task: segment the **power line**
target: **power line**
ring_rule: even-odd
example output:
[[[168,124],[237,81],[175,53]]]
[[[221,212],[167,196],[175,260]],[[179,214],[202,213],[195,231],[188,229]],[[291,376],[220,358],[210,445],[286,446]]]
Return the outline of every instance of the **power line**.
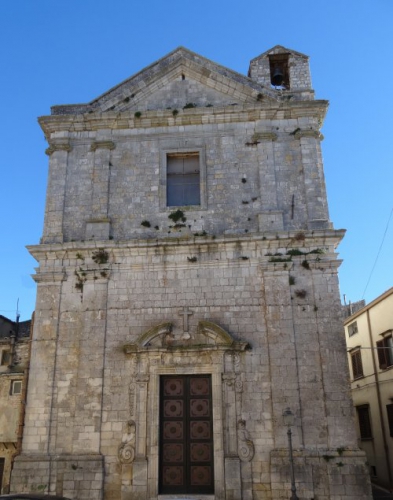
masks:
[[[377,255],[370,273],[367,283],[362,296],[362,300],[364,298],[365,294],[371,279],[373,273],[377,263],[381,250],[383,246],[388,229],[393,213],[393,208],[392,208],[382,239]]]

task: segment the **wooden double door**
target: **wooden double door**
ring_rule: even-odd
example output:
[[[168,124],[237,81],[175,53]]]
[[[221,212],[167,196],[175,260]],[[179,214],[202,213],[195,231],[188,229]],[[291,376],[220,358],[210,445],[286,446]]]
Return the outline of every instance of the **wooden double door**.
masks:
[[[159,488],[161,494],[182,494],[187,493],[210,494],[214,493],[213,446],[213,439],[211,381],[211,375],[191,375],[175,376],[169,375],[160,377],[160,417]]]

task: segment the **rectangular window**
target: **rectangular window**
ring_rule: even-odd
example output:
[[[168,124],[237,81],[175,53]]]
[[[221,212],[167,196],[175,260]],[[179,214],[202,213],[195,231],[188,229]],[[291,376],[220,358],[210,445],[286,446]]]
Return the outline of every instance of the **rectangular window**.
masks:
[[[1,365],[9,365],[10,363],[10,351],[8,350],[3,350],[1,354]]]
[[[350,353],[352,354],[351,355],[352,369],[354,379],[360,378],[364,376],[363,371],[362,360],[361,355],[361,351],[362,350],[358,349]]]
[[[388,421],[390,436],[393,437],[393,404],[388,404],[390,405],[386,405]]]
[[[372,433],[370,417],[369,409],[369,405],[364,405],[356,407],[358,418],[361,439],[367,440],[368,439],[372,439]]]
[[[11,381],[11,395],[16,395],[21,394],[22,390],[22,381],[20,380],[13,380],[15,381]]]
[[[188,153],[175,153],[167,154],[167,206],[180,206],[201,205],[200,180],[200,158],[198,152],[190,152]]]
[[[349,337],[359,332],[358,331],[357,323],[356,321],[348,325],[348,333]]]
[[[392,336],[389,336],[380,341],[376,342],[379,365],[380,369],[385,369],[393,365],[393,345]]]

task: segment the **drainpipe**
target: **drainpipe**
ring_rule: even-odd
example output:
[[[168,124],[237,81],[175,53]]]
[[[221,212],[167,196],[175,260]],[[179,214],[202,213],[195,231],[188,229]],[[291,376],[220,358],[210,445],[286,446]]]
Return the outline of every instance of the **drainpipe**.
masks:
[[[389,450],[386,437],[386,433],[383,416],[382,409],[382,405],[380,389],[378,373],[374,353],[374,349],[371,349],[376,386],[378,405],[379,408],[380,422],[382,433],[385,456],[388,472],[388,476],[390,491],[392,491],[393,489],[392,474],[390,461]],[[369,335],[370,343],[371,347],[373,347],[372,333],[370,317],[369,309],[367,309],[367,319]]]

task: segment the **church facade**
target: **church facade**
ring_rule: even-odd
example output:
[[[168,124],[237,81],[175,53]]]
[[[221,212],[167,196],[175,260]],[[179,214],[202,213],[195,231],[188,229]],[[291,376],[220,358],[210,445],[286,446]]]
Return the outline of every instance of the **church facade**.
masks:
[[[38,287],[27,404],[22,451],[14,463],[11,491],[45,491],[74,499],[139,500],[175,497],[239,500],[288,498],[292,489],[287,434],[282,414],[289,406],[295,418],[292,429],[295,482],[299,499],[368,499],[370,494],[364,455],[357,447],[342,327],[337,272],[340,263],[336,249],[345,231],[334,229],[329,219],[321,152],[321,129],[328,103],[314,98],[307,56],[279,45],[252,60],[246,77],[181,47],[87,104],[57,106],[39,120],[48,142],[49,172],[44,230],[40,244],[28,248],[39,264],[35,277]]]

